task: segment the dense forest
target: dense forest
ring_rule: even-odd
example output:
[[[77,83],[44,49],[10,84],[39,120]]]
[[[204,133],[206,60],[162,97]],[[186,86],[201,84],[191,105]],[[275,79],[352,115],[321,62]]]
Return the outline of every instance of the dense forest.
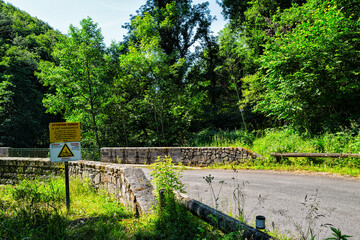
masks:
[[[89,17],[81,21],[79,29],[71,25],[66,35],[61,34],[42,21],[0,0],[0,146],[21,147],[48,147],[48,123],[58,121],[76,121],[82,124],[83,146],[169,146],[188,145],[194,137],[205,131],[213,131],[242,129],[249,132],[255,132],[270,128],[288,127],[299,133],[306,133],[314,136],[325,133],[334,133],[342,129],[358,126],[360,121],[360,0],[223,0],[218,2],[229,22],[217,37],[209,29],[214,18],[210,14],[208,3],[193,4],[191,0],[147,0],[124,26],[128,32],[124,40],[106,47],[99,26]]]

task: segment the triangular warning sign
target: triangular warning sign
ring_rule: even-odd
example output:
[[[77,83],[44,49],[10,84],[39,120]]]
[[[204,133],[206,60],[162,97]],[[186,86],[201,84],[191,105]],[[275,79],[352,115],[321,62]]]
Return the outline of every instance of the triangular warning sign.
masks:
[[[75,156],[74,155],[70,149],[67,145],[65,142],[61,150],[58,155],[58,158],[71,157]]]

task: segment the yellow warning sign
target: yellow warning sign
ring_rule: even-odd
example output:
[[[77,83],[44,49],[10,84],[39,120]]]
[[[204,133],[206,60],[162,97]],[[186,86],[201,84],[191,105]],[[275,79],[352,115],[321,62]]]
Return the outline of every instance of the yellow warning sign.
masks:
[[[50,139],[50,143],[69,142],[79,142],[81,141],[80,132],[80,123],[78,122],[57,122],[55,123],[50,123],[49,126]]]
[[[62,158],[73,157],[74,155],[72,151],[70,149],[66,143],[65,143],[62,148],[58,155],[58,158]]]

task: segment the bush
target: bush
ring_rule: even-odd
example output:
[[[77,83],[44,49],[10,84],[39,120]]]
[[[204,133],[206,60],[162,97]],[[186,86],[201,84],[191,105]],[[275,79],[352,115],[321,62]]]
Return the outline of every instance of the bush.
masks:
[[[250,132],[243,130],[235,130],[231,131],[225,130],[217,130],[219,131],[211,130],[205,130],[196,134],[193,138],[190,143],[191,146],[195,146],[200,147],[200,146],[223,147],[248,147],[252,145],[255,138],[255,131]]]

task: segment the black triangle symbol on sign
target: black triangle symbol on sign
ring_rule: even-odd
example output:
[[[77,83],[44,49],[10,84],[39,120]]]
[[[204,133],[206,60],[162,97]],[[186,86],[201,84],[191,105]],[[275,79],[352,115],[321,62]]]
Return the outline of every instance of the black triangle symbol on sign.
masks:
[[[58,158],[71,157],[75,156],[74,155],[66,143],[65,143],[62,148],[58,155]]]

